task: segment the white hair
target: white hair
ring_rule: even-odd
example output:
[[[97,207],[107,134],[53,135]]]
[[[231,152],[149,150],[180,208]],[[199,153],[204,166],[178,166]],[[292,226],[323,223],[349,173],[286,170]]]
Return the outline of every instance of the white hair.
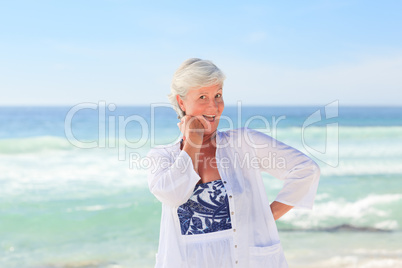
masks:
[[[180,107],[175,96],[179,95],[184,100],[189,90],[202,88],[214,85],[219,85],[223,86],[223,83],[226,77],[220,69],[210,61],[206,60],[202,60],[197,58],[190,58],[182,63],[175,73],[174,73],[171,85],[171,92],[168,96],[170,102],[178,115],[178,119],[180,119],[186,114]]]

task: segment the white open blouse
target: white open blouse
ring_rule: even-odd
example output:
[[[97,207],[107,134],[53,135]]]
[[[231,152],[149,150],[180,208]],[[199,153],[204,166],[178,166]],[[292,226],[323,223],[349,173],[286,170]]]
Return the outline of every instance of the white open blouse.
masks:
[[[178,214],[178,207],[189,200],[200,177],[195,171],[190,157],[186,152],[181,150],[179,141],[172,145],[160,146],[151,149],[147,156],[151,162],[148,178],[149,189],[162,204],[162,209],[159,246],[156,258],[156,267],[258,267],[288,267],[284,256],[275,222],[270,207],[262,179],[261,171],[267,172],[273,176],[284,181],[284,185],[275,200],[279,202],[299,208],[312,208],[318,186],[320,174],[319,166],[311,159],[301,152],[261,132],[246,128],[241,128],[221,132],[217,130],[216,143],[217,141],[216,160],[219,173],[224,184],[229,198],[229,205],[232,228],[227,230],[203,234],[187,235],[182,235]]]

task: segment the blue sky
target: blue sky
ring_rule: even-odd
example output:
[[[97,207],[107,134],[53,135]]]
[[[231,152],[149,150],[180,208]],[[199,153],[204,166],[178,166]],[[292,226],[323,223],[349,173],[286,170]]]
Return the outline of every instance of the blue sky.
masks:
[[[324,105],[339,99],[339,105],[402,105],[402,15],[402,1],[341,1],[253,1],[246,3],[231,1],[135,1],[122,0],[72,1],[14,1],[0,1],[0,105],[74,105],[79,103],[104,101],[121,105],[147,105],[151,103],[166,102],[172,75],[181,62],[190,57],[198,57],[211,60],[223,70],[227,77],[224,89],[224,100],[227,105],[235,104],[239,101],[246,105]]]

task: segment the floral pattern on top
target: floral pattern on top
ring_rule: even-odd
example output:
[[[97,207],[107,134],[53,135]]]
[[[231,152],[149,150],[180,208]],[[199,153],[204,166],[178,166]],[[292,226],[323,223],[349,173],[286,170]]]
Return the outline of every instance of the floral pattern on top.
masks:
[[[197,184],[190,199],[178,208],[178,216],[180,221],[181,231],[182,235],[187,235],[200,234],[220,231],[232,228],[230,215],[228,197],[223,182],[220,180],[213,181],[201,184]]]

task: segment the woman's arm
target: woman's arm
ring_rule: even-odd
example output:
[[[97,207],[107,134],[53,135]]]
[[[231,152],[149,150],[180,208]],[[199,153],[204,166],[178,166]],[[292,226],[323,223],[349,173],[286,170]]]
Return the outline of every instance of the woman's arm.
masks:
[[[195,172],[192,160],[186,151],[181,151],[177,157],[173,157],[173,153],[171,149],[166,148],[154,148],[148,153],[147,157],[150,163],[150,166],[148,170],[148,185],[151,193],[161,202],[170,206],[177,207],[186,202],[191,195],[196,184],[200,179],[199,175]]]
[[[205,127],[201,121],[195,117],[189,115],[185,115],[178,124],[179,129],[183,134],[183,140],[184,142],[183,151],[186,151],[191,158],[193,163],[194,170],[198,175],[198,165],[199,159],[198,159],[203,140],[204,132]]]
[[[291,206],[275,201],[271,203],[270,207],[275,220],[275,221],[282,217],[285,214],[294,207],[292,206]]]
[[[165,149],[161,148],[153,148],[148,154],[148,158],[151,164],[148,173],[148,183],[150,191],[161,202],[170,206],[177,207],[186,202],[191,195],[196,184],[200,179],[198,172],[198,157],[202,143],[204,128],[200,121],[190,116],[185,116],[178,125],[184,136],[185,142],[183,149],[179,154],[176,159],[173,158],[172,153]]]
[[[311,209],[313,205],[319,181],[320,173],[320,168],[313,160],[298,150],[275,139],[261,132],[251,129],[246,129],[246,141],[253,147],[259,162],[259,166],[261,170],[266,172],[279,179],[283,180],[284,184],[282,188],[275,199],[275,201],[297,208],[306,208]]]

